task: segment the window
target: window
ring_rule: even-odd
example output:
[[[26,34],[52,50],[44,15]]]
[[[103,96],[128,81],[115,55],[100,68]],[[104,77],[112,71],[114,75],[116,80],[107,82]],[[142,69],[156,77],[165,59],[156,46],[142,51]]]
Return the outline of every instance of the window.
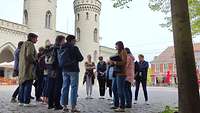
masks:
[[[47,28],[51,28],[51,19],[52,15],[50,11],[47,11],[45,21],[45,27]]]
[[[164,72],[167,72],[168,70],[168,64],[164,64]]]
[[[28,13],[26,9],[24,12],[24,24],[27,25],[28,23]]]
[[[95,21],[97,21],[97,14],[95,14]]]
[[[96,27],[94,30],[94,42],[98,42],[98,36],[97,38],[98,34],[97,36],[98,31]]]
[[[86,12],[86,17],[87,21],[89,18],[89,14],[90,13]]]
[[[80,14],[77,14],[77,21],[81,20],[80,19]]]
[[[156,72],[160,72],[160,65],[158,64],[156,64]]]
[[[77,41],[80,41],[80,28],[78,28],[77,27],[76,32]]]

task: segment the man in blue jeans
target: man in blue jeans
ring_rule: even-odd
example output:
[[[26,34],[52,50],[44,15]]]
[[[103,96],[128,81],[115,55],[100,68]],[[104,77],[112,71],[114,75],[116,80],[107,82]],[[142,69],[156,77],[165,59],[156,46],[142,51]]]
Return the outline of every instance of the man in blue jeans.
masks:
[[[35,74],[37,59],[37,53],[34,45],[37,41],[37,35],[33,33],[29,33],[28,36],[28,40],[24,42],[22,46],[21,45],[19,60],[19,105],[21,106],[28,107],[33,105],[31,104],[30,103],[31,93],[33,81],[35,79],[36,73]]]
[[[83,61],[83,57],[81,53],[80,52],[79,48],[76,46],[75,45],[76,39],[75,41],[75,36],[71,35],[70,35],[66,37],[67,42],[62,47],[62,49],[66,50],[68,51],[66,51],[68,55],[66,55],[66,59],[70,59],[71,63],[67,62],[69,64],[64,65],[62,68],[63,82],[61,94],[61,104],[63,107],[63,111],[68,111],[67,104],[68,106],[69,93],[69,89],[71,84],[71,97],[70,95],[71,105],[72,107],[71,112],[81,112],[76,108],[77,102],[77,95],[79,79],[79,73],[80,71],[79,66],[79,62]]]

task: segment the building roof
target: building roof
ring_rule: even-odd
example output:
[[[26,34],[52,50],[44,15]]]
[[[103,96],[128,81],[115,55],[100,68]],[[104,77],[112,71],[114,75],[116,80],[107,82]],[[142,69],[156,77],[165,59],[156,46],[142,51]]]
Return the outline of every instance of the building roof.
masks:
[[[153,61],[150,62],[152,63],[170,63],[171,61],[171,63],[175,62],[175,59],[174,46],[170,46],[164,50],[160,55],[156,56],[155,56]],[[196,43],[192,46],[194,47],[194,52],[200,52],[200,43]]]

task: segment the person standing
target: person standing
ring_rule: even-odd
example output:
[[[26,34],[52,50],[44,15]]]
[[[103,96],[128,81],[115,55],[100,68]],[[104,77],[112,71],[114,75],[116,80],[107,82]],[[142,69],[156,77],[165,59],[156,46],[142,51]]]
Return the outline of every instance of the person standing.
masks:
[[[37,56],[38,58],[36,59],[38,59],[36,72],[36,76],[37,76],[35,81],[34,83],[35,89],[35,93],[36,101],[38,102],[42,102],[42,99],[41,99],[43,87],[42,86],[43,82],[44,70],[45,66],[44,57],[44,49],[45,51],[44,47],[40,47],[39,50],[39,52]]]
[[[112,87],[113,73],[113,65],[110,64],[110,61],[108,61],[107,64],[106,77],[106,85],[109,89],[109,94],[110,98],[107,100],[112,100]],[[113,103],[113,102],[112,101],[112,103]]]
[[[147,88],[146,89],[147,83],[147,75],[149,66],[148,62],[144,60],[144,55],[140,54],[138,55],[139,61],[140,62],[135,62],[135,73],[136,73],[135,77],[136,83],[135,81],[136,86],[135,93],[135,100],[134,104],[136,104],[138,99],[138,95],[140,84],[141,82],[142,84],[143,90],[146,104],[149,105],[148,103],[148,99]]]
[[[100,98],[98,99],[104,99],[106,86],[105,87],[106,83],[106,71],[107,65],[105,61],[103,61],[103,57],[101,55],[99,58],[99,61],[97,65],[97,78],[99,85]]]
[[[76,45],[75,47],[76,40],[75,36],[71,35],[68,35],[66,38],[67,42],[62,46],[62,50],[65,50],[61,53],[59,53],[59,65],[62,66],[63,84],[62,83],[61,99],[61,103],[63,106],[63,111],[68,111],[67,104],[68,106],[69,93],[69,89],[71,84],[71,97],[70,95],[71,105],[72,107],[71,112],[81,112],[76,108],[77,102],[77,95],[79,79],[79,73],[80,71],[79,66],[79,62],[83,61],[83,57],[78,47]]]
[[[62,70],[59,66],[58,62],[58,58],[57,56],[58,52],[57,52],[60,48],[63,43],[64,43],[65,39],[65,37],[61,35],[57,36],[55,40],[55,44],[50,48],[48,56],[48,59],[45,60],[49,60],[49,63],[47,64],[50,70],[48,72],[48,109],[50,109],[55,108],[53,109],[58,110],[63,109],[63,108],[60,104],[60,100],[62,84],[63,80],[62,79]]]
[[[19,56],[21,47],[24,42],[22,41],[21,40],[18,44],[18,46],[14,53],[14,66],[13,77],[17,77],[19,73]],[[11,101],[13,103],[17,102],[16,98],[19,92],[19,85],[16,90],[14,92],[12,96]],[[18,99],[19,101],[19,98]]]
[[[126,75],[125,86],[125,96],[126,104],[126,108],[132,108],[132,92],[131,87],[133,83],[134,79],[134,61],[135,59],[131,52],[129,48],[125,48],[126,51],[128,55],[127,56],[127,62],[126,69],[126,73],[127,77]]]
[[[29,39],[26,41],[25,41],[20,50],[19,65],[19,86],[20,84],[19,92],[19,105],[21,106],[28,107],[33,105],[31,104],[30,103],[31,93],[33,81],[34,80],[36,76],[36,71],[35,73],[36,68],[37,58],[37,53],[34,45],[37,41],[38,36],[37,35],[33,33],[29,33],[27,38]]]
[[[83,84],[86,83],[86,91],[87,95],[86,99],[92,99],[92,88],[94,84],[95,75],[94,72],[95,67],[95,63],[91,61],[92,57],[91,59],[91,55],[88,55],[87,57],[87,61],[85,63],[85,69],[86,69],[84,77]]]
[[[125,97],[124,93],[125,89],[126,70],[127,60],[127,53],[124,48],[124,45],[122,41],[120,41],[116,42],[116,48],[118,52],[117,53],[117,57],[115,58],[111,58],[111,64],[115,65],[114,72],[116,76],[113,80],[113,84],[112,89],[113,87],[114,101],[114,107],[110,108],[113,109],[114,109],[115,112],[125,112]]]

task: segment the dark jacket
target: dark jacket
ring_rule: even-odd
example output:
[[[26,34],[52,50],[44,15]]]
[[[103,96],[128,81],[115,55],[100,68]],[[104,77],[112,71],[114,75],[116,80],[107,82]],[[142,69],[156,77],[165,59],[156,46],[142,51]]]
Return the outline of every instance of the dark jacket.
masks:
[[[105,61],[102,61],[102,63],[99,62],[97,65],[97,71],[98,77],[97,75],[98,79],[100,77],[105,77],[106,73],[106,71],[107,65]],[[104,74],[101,74],[102,73]]]
[[[14,53],[14,70],[17,70],[18,72],[19,68],[19,56],[20,50],[21,49],[17,48]]]
[[[62,47],[62,48],[66,48],[66,47],[70,49],[70,53],[69,53],[71,57],[70,58],[73,63],[64,67],[63,66],[63,71],[68,72],[80,72],[79,66],[79,62],[83,61],[84,58],[83,57],[78,47],[73,45],[69,43],[65,43]]]
[[[135,76],[136,74],[135,79],[137,80],[142,79],[143,80],[147,80],[147,76],[149,65],[147,61],[139,62],[136,61],[135,64]]]

